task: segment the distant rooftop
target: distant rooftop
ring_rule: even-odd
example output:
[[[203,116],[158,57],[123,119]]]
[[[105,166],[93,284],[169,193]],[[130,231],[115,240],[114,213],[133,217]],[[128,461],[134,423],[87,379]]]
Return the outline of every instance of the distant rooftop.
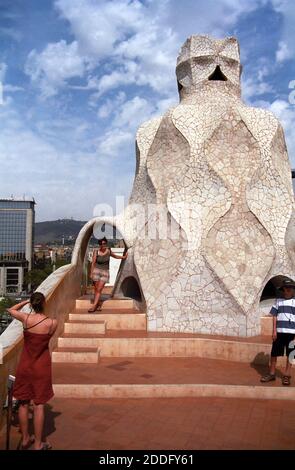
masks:
[[[8,198],[0,198],[0,202],[31,202],[35,204],[36,204],[34,198],[28,198],[16,196],[12,196]]]

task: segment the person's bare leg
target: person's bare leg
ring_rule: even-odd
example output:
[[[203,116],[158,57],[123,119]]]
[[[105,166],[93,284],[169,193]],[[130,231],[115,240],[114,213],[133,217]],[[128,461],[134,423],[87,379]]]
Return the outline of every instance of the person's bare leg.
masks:
[[[287,357],[285,370],[285,374],[283,375],[287,376],[291,376],[291,371],[292,363],[290,363],[288,355]]]
[[[20,404],[18,413],[19,417],[20,428],[22,436],[22,445],[24,446],[28,444],[30,437],[28,431],[28,413],[29,403],[22,403],[24,404]]]
[[[271,357],[270,369],[270,373],[271,375],[275,375],[276,365],[277,361],[277,357]]]
[[[39,405],[34,404],[34,424],[35,438],[34,449],[37,450],[41,448],[42,444],[42,437],[44,421],[44,405],[42,404],[37,404]]]
[[[92,308],[88,311],[94,312],[97,309],[100,299],[101,294],[105,283],[101,281],[97,281],[95,284],[95,293],[94,304]]]
[[[95,292],[94,307],[97,308],[97,306],[98,306],[101,294],[101,290],[100,286],[101,282],[99,281],[98,281],[95,286]]]

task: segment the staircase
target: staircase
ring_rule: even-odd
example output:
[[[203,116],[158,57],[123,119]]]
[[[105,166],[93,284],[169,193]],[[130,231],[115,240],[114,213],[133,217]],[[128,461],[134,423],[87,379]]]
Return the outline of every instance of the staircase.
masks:
[[[266,385],[259,384],[260,375],[266,371],[269,359],[270,345],[271,317],[264,316],[261,321],[263,335],[250,338],[242,338],[180,333],[147,332],[146,321],[146,314],[138,310],[133,299],[110,299],[110,288],[104,288],[102,310],[94,313],[88,313],[93,295],[89,293],[76,300],[76,310],[70,314],[64,326],[64,332],[58,339],[57,348],[52,352],[54,392],[56,396],[85,398],[189,396],[222,396],[264,398],[295,399],[294,387],[280,387],[280,380]]]
[[[115,332],[127,330],[130,331],[146,331],[146,314],[141,312],[135,308],[135,302],[131,299],[117,300],[109,299],[109,289],[105,288],[102,298],[103,302],[101,311],[93,313],[88,313],[88,309],[92,307],[91,299],[93,298],[93,294],[88,294],[76,300],[76,310],[69,314],[69,320],[65,322],[63,335],[58,340],[58,348],[52,352],[52,363],[62,363],[66,362],[75,363],[97,363],[100,357],[102,340],[105,336],[107,331]]]

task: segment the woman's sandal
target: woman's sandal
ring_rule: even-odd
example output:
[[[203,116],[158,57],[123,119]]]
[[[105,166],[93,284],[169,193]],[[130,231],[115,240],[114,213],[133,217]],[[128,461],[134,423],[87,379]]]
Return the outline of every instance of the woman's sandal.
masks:
[[[96,308],[91,308],[87,311],[90,313],[94,313],[96,311],[101,311],[101,306],[97,306]]]
[[[21,444],[20,449],[21,450],[28,450],[35,441],[35,437],[33,435],[29,437],[29,441],[25,445]]]
[[[48,442],[42,442],[41,445],[42,446],[38,449],[33,449],[38,451],[41,450],[50,450],[52,449],[52,445]]]
[[[291,380],[290,382],[291,376],[286,376],[286,375],[282,377],[282,385],[289,386],[291,382]]]

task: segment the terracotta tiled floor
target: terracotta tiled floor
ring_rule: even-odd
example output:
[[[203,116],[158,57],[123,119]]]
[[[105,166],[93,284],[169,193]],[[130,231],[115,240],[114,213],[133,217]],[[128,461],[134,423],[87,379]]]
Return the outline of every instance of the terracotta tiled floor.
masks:
[[[53,363],[53,381],[56,385],[60,383],[75,384],[144,384],[179,384],[208,384],[253,385],[267,387],[282,387],[281,380],[281,368],[277,370],[277,381],[264,384],[260,384],[260,376],[268,371],[268,367],[228,361],[200,358],[131,358],[108,358],[102,357],[97,364],[73,364],[57,363]],[[294,367],[292,373],[293,378],[290,386],[295,386]]]
[[[55,449],[73,450],[78,449],[145,449],[268,449],[295,449],[295,402],[291,401],[212,398],[152,399],[116,399],[106,400],[59,399],[55,398],[46,406],[46,434]],[[16,448],[20,437],[17,426],[13,425],[11,433],[11,448]],[[0,441],[2,450],[4,447],[4,435]]]

